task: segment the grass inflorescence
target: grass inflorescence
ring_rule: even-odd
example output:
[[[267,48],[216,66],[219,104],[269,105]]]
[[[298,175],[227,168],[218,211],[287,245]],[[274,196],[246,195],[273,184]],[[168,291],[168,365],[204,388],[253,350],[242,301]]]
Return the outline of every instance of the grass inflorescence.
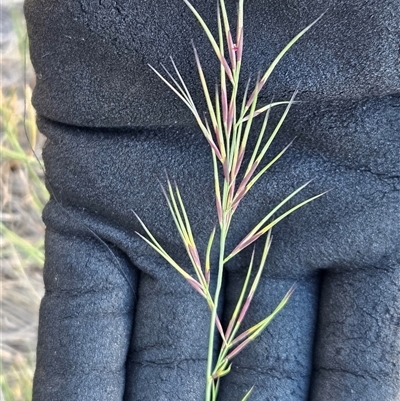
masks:
[[[283,156],[289,145],[267,162],[265,157],[281,127],[294,101],[296,93],[287,101],[259,105],[259,95],[276,66],[292,46],[314,25],[315,21],[295,36],[283,49],[263,74],[259,74],[254,87],[250,88],[250,78],[245,87],[244,96],[240,98],[242,58],[244,54],[244,0],[239,0],[235,34],[232,30],[224,0],[218,2],[217,13],[218,33],[215,37],[201,16],[188,0],[183,0],[200,24],[220,64],[219,83],[213,92],[209,88],[196,47],[193,43],[195,61],[207,109],[207,117],[202,117],[196,106],[184,80],[172,58],[173,74],[163,66],[166,76],[150,66],[159,77],[179,98],[189,108],[211,149],[213,164],[216,211],[218,218],[217,228],[210,233],[205,260],[200,259],[186,209],[177,185],[168,181],[164,193],[173,218],[195,273],[193,277],[167,253],[150,232],[143,221],[139,220],[148,237],[138,234],[175,268],[206,301],[210,309],[209,343],[206,378],[205,401],[217,400],[220,379],[230,372],[233,358],[262,333],[272,320],[286,305],[295,287],[290,288],[271,314],[244,331],[239,331],[249,309],[265,266],[272,239],[271,228],[296,210],[322,195],[317,195],[303,201],[283,212],[282,210],[290,200],[305,188],[309,183],[303,185],[291,193],[278,204],[230,251],[225,248],[233,217],[242,200],[269,168]],[[218,313],[225,266],[229,260],[265,235],[265,239],[260,263],[255,267],[254,249],[248,267],[247,274],[236,306],[227,327],[223,327]],[[265,138],[271,109],[282,104],[286,107],[280,119],[269,136]],[[254,132],[253,121],[260,117],[264,119],[253,149],[248,149],[248,139]],[[210,255],[217,234],[219,238],[219,261],[217,266],[211,266]],[[210,272],[214,268],[217,272],[215,291],[211,292]],[[222,344],[217,359],[213,356],[216,340]],[[247,400],[251,393],[251,388],[242,400]],[[244,156],[250,151],[249,161]],[[215,330],[219,333],[220,339],[216,338]]]

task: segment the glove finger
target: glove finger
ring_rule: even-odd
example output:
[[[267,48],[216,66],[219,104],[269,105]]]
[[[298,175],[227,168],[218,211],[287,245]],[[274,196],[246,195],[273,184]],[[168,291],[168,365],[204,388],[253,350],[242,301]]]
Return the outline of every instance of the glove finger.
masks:
[[[160,267],[159,271],[167,270],[167,276],[154,278],[142,272],[140,281],[133,334],[127,365],[127,375],[125,401],[140,400],[169,400],[196,401],[202,399],[204,395],[210,312],[204,299],[176,272],[169,266]]]
[[[37,366],[34,380],[33,401],[95,401],[99,400],[120,401],[123,395],[125,383],[125,363],[129,344],[134,306],[134,295],[132,291],[136,281],[136,275],[127,259],[117,254],[112,258],[111,249],[97,239],[75,218],[58,203],[51,201],[45,209],[44,218],[47,226],[46,237],[46,260],[44,269],[45,295],[41,303],[37,355]],[[130,283],[125,279],[129,277]],[[120,269],[124,270],[123,276]]]
[[[310,400],[340,401],[345,400],[397,400],[399,396],[400,382],[399,370],[400,350],[399,316],[400,304],[400,270],[388,268],[372,268],[364,270],[325,273],[322,286],[312,390]]]

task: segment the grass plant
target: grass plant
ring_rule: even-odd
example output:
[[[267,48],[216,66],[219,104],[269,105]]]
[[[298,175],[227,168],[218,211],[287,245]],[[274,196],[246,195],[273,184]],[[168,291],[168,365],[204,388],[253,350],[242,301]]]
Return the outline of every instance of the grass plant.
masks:
[[[213,162],[215,197],[218,223],[210,234],[205,259],[201,260],[185,206],[178,187],[167,179],[167,187],[163,190],[168,206],[193,268],[192,274],[173,259],[151,233],[143,221],[137,215],[146,235],[137,234],[174,267],[205,300],[210,310],[209,344],[206,371],[205,401],[217,401],[220,379],[230,372],[233,358],[260,335],[287,303],[295,288],[291,287],[272,313],[246,330],[239,331],[249,309],[265,266],[272,239],[271,230],[278,223],[296,210],[322,195],[311,197],[286,210],[284,209],[290,200],[305,188],[309,183],[303,185],[291,193],[272,209],[251,231],[246,234],[233,250],[227,249],[226,245],[232,220],[236,211],[244,197],[271,166],[283,156],[288,146],[267,162],[265,157],[274,139],[278,133],[294,101],[295,95],[288,101],[259,105],[260,93],[276,66],[288,51],[317,21],[302,30],[287,44],[264,73],[259,75],[250,91],[250,79],[245,87],[244,96],[240,99],[242,58],[244,54],[244,0],[238,0],[236,28],[233,33],[224,0],[218,2],[217,11],[218,33],[214,36],[202,17],[188,0],[183,0],[200,24],[219,62],[220,67],[219,82],[212,96],[196,48],[193,43],[195,61],[207,109],[207,115],[203,118],[198,110],[179,70],[171,57],[173,74],[163,66],[165,75],[150,66],[159,77],[191,111],[200,130],[210,146]],[[218,313],[226,263],[246,248],[265,236],[260,263],[255,267],[255,252],[254,248],[242,289],[235,308],[227,327],[223,327]],[[266,139],[266,131],[271,109],[283,105],[285,109],[278,123]],[[254,133],[253,123],[256,118],[263,118],[262,128],[256,133],[257,139],[248,161],[245,157],[249,136]],[[219,249],[218,266],[211,266],[211,250],[217,241]],[[218,273],[215,291],[211,291],[210,272],[215,269]],[[221,343],[218,355],[214,358],[215,345]],[[253,389],[249,389],[242,401],[248,400]]]

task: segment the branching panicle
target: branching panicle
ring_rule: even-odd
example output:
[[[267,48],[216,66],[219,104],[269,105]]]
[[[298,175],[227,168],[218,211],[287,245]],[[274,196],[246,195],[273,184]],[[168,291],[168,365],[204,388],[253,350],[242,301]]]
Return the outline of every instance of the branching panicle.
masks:
[[[284,308],[294,290],[293,286],[270,315],[238,335],[255,294],[265,266],[272,239],[271,228],[296,210],[322,195],[317,195],[301,202],[282,213],[281,210],[289,201],[310,183],[304,184],[290,194],[271,210],[231,251],[227,253],[226,244],[232,219],[242,199],[272,165],[281,158],[291,143],[282,150],[260,169],[271,144],[280,130],[293,103],[296,92],[289,101],[282,101],[258,106],[259,95],[276,66],[288,51],[318,20],[304,29],[288,43],[269,67],[258,78],[251,93],[249,77],[242,100],[239,96],[240,76],[243,52],[244,21],[244,0],[239,0],[235,41],[224,0],[219,0],[217,10],[218,35],[216,39],[202,17],[188,0],[183,0],[200,24],[207,37],[220,64],[220,81],[215,90],[215,99],[211,98],[206,78],[196,48],[193,43],[194,56],[200,81],[207,107],[208,117],[201,118],[185,82],[172,58],[170,58],[176,78],[163,66],[167,79],[151,67],[164,83],[180,98],[193,114],[200,129],[211,148],[213,164],[215,194],[219,239],[219,260],[217,266],[211,266],[211,252],[215,242],[216,228],[210,234],[204,262],[200,258],[186,209],[178,187],[167,180],[168,188],[163,190],[168,206],[193,268],[193,276],[174,261],[152,235],[143,222],[137,217],[147,236],[139,235],[184,277],[193,288],[205,298],[211,311],[205,401],[217,400],[220,379],[231,371],[232,359],[265,330],[275,316]],[[255,248],[253,251],[241,292],[234,311],[225,331],[217,314],[226,263],[265,234],[266,238],[259,266],[253,278]],[[251,150],[249,161],[245,163],[249,138],[252,133],[254,119],[264,114],[263,123],[255,145]],[[264,144],[271,108],[286,105],[279,121]],[[215,327],[222,338],[222,345],[215,362],[213,355],[215,347]],[[211,271],[217,274],[215,293],[211,294]],[[253,388],[251,388],[241,401],[249,400]],[[220,178],[219,164],[223,172]],[[224,56],[227,50],[229,60]],[[274,218],[278,212],[282,214]]]

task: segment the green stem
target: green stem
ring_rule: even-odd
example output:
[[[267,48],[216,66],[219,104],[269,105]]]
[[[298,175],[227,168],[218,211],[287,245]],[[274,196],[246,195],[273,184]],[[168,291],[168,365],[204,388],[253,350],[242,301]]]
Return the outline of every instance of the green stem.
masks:
[[[217,313],[219,301],[220,294],[222,286],[224,263],[225,244],[227,233],[226,227],[223,223],[221,227],[220,240],[220,247],[219,262],[217,282],[214,299],[214,307],[212,311],[210,325],[209,339],[208,352],[207,364],[206,383],[206,396],[205,401],[212,401],[212,387],[213,381],[212,377],[213,371],[213,357],[215,334],[215,324]],[[223,222],[225,218],[225,213],[223,213]]]

